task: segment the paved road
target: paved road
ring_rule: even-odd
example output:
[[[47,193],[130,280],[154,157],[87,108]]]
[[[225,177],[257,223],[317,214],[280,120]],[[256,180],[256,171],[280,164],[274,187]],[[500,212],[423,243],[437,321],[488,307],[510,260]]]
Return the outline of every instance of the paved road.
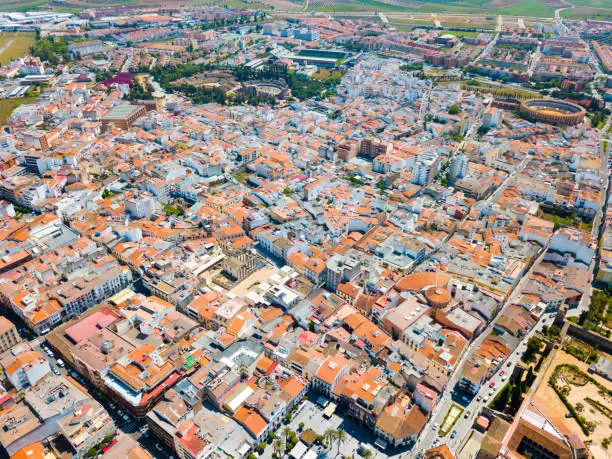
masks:
[[[521,279],[517,284],[501,309],[490,324],[469,346],[460,358],[446,385],[445,390],[430,418],[421,433],[417,442],[413,448],[413,452],[419,454],[432,447],[436,437],[434,426],[436,424],[441,425],[442,422],[452,403],[452,396],[451,392],[457,384],[461,376],[461,370],[468,359],[489,335],[489,331],[503,314],[503,313],[514,301],[523,289],[525,283],[530,276],[535,266],[541,262],[549,245],[541,248],[539,253],[529,270]]]
[[[610,180],[610,174],[608,164],[609,148],[602,151],[600,172],[600,176],[603,180],[603,191],[599,209],[593,220],[591,235],[592,240],[597,242],[598,250],[605,223],[605,215],[607,207],[607,203]],[[587,286],[580,300],[578,307],[567,311],[566,317],[578,317],[582,311],[586,310],[590,304],[593,291],[592,284],[595,270],[599,261],[599,252],[592,259],[588,269],[589,277],[591,281]],[[601,132],[605,134],[609,122],[612,118],[612,114]],[[604,139],[601,137],[600,142]]]
[[[463,415],[457,422],[453,428],[456,433],[455,437],[451,439],[450,434],[443,440],[452,451],[457,451],[462,442],[469,433],[476,419],[482,408],[489,404],[492,399],[505,384],[519,362],[526,348],[526,344],[529,338],[542,329],[543,325],[551,325],[554,319],[555,313],[548,313],[543,315],[540,320],[532,330],[526,335],[521,343],[512,353],[500,369],[481,389],[466,407]],[[495,384],[493,388],[489,387],[491,383]]]
[[[162,458],[167,459],[171,457],[175,454],[172,450],[163,445],[154,435],[149,432],[143,420],[135,418],[118,406],[92,384],[67,364],[63,367],[57,366],[57,353],[52,358],[45,350],[46,344],[43,336],[42,339],[38,339],[36,347],[40,350],[41,354],[47,358],[52,368],[56,368],[60,374],[68,375],[78,381],[98,402],[102,404],[112,418],[118,430],[129,436],[156,458]]]
[[[473,62],[478,62],[482,57],[486,57],[491,51],[499,38],[501,32],[497,31],[493,39],[485,48],[476,58]]]

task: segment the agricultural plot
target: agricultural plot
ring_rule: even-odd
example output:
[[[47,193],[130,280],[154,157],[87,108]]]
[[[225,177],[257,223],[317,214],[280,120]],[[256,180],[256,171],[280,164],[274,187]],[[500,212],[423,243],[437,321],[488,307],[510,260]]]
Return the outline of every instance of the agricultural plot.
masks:
[[[554,11],[552,4],[555,0],[464,0],[460,1],[434,0],[425,1],[409,0],[310,0],[307,9],[317,11],[336,12],[380,11],[409,13],[412,8],[420,13],[447,14],[477,14],[482,15],[484,11],[487,15],[487,21],[483,21],[483,26],[487,28],[487,24],[490,20],[492,29],[495,25],[497,14],[530,16],[535,17],[552,18]],[[463,21],[471,21],[471,18],[455,18],[456,24],[444,24],[443,18],[437,18],[447,27],[481,27],[474,24],[462,24]]]

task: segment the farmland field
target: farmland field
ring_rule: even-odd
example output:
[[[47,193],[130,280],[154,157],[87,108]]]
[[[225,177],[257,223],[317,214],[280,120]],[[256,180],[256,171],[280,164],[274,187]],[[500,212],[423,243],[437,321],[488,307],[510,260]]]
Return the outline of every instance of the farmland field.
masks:
[[[572,19],[584,19],[607,20],[612,20],[612,8],[595,8],[588,6],[577,6],[576,8],[563,10],[560,14],[563,18]]]
[[[508,7],[503,8],[498,11],[500,14],[524,16],[552,17],[555,9],[537,0],[524,0]]]
[[[576,6],[585,6],[595,8],[599,8],[612,9],[612,0],[571,0],[570,4],[571,3]]]
[[[533,17],[552,18],[554,9],[566,5],[560,0],[307,0],[168,0],[169,3],[186,4],[194,6],[217,5],[267,10],[273,7],[280,11],[299,11],[307,2],[309,11],[345,13],[368,12],[379,11],[389,13],[409,13],[454,14],[470,14],[491,16],[494,28],[495,16],[500,14]],[[70,0],[63,6],[54,5],[50,0],[3,0],[0,11],[19,11],[34,10],[43,7],[75,13],[82,8],[93,7],[111,4],[131,4],[135,6],[151,6],[157,4],[156,0]],[[570,2],[577,7],[570,9],[566,9],[561,12],[561,16],[572,19],[590,18],[599,19],[612,19],[612,0],[576,0]],[[444,24],[448,27],[460,27],[460,21],[456,25]]]

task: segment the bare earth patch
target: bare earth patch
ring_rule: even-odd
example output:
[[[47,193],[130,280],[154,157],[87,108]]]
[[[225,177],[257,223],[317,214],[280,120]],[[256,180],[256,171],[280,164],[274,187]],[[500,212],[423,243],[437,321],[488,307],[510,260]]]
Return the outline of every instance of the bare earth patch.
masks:
[[[549,383],[550,376],[557,366],[564,364],[575,365],[587,374],[589,365],[560,350],[558,350],[538,389],[532,398],[538,407],[550,418],[562,423],[568,431],[577,435],[584,441],[590,440],[595,445],[600,445],[602,440],[610,435],[610,420],[601,412],[585,401],[586,396],[596,400],[609,406],[610,401],[600,394],[597,386],[590,382],[582,386],[570,385],[571,389],[567,398],[574,407],[580,402],[583,406],[582,415],[589,421],[593,421],[597,423],[595,431],[586,437],[575,420],[571,418],[565,418],[567,410]],[[610,383],[595,374],[588,375],[606,387]]]

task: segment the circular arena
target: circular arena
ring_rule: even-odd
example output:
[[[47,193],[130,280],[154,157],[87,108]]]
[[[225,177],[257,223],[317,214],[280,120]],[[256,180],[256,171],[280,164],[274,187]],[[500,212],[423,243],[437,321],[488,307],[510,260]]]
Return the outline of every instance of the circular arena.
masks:
[[[256,81],[250,81],[245,84],[245,90],[253,92],[263,96],[270,96],[276,98],[280,98],[285,97],[288,89],[287,85],[284,82],[276,80],[260,80]]]
[[[520,108],[521,112],[532,120],[558,125],[569,125],[571,126],[580,124],[586,114],[586,110],[581,106],[561,100],[551,99],[529,99],[520,102]]]

